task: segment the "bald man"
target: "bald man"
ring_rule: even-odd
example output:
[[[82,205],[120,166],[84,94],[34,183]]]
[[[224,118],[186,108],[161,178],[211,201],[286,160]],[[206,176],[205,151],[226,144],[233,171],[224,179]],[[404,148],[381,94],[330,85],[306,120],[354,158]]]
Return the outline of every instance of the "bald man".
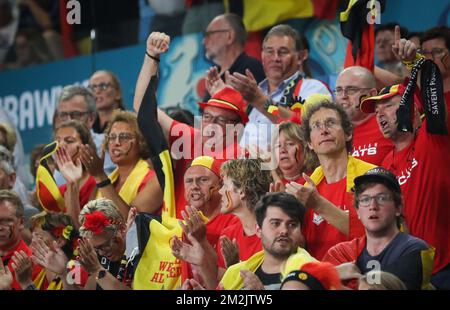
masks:
[[[343,107],[350,119],[354,128],[353,135],[353,144],[352,155],[362,160],[380,166],[388,151],[389,153],[393,148],[392,142],[385,138],[383,136],[376,121],[375,115],[363,113],[360,109],[360,101],[362,97],[373,96],[377,94],[375,77],[369,70],[363,67],[353,66],[345,69],[340,73],[336,81],[336,87],[335,92],[336,98],[336,102]]]

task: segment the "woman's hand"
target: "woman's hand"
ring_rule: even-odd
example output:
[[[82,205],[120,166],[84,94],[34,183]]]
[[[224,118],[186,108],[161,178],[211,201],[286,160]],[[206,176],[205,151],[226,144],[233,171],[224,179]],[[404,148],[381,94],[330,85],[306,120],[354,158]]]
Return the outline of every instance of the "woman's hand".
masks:
[[[63,145],[57,149],[55,159],[57,165],[60,172],[68,183],[76,183],[81,180],[82,174],[82,167],[80,159],[78,158],[75,163],[72,160],[68,154],[66,149]]]

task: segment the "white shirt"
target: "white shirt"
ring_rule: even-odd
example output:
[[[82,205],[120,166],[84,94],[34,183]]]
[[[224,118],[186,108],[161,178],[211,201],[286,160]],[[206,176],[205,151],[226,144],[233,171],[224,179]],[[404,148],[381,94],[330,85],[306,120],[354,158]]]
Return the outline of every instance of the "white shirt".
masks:
[[[255,145],[264,150],[269,150],[271,143],[271,134],[275,127],[275,125],[263,114],[255,108],[249,113],[249,122],[246,124],[243,135],[240,141],[240,146],[244,148],[248,147],[250,145]],[[320,81],[315,79],[304,78],[300,90],[299,95],[304,99],[313,94],[323,94],[332,96],[325,84]],[[269,94],[269,84],[267,79],[263,80],[259,85],[264,94],[268,95],[273,102],[279,103],[282,98],[284,90],[291,81],[297,78],[300,73],[298,72],[287,79],[280,83],[275,91]]]

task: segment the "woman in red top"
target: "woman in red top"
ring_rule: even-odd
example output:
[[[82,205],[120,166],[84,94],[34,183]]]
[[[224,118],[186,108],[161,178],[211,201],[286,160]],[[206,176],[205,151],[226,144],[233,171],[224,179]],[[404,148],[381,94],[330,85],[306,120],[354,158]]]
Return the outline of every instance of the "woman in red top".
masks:
[[[291,182],[295,182],[303,185],[305,181],[302,175],[304,173],[310,174],[318,165],[317,156],[309,150],[301,134],[301,129],[300,125],[294,122],[288,121],[280,124],[279,127],[279,138],[272,147],[274,147],[278,162],[278,168],[272,171],[272,176],[278,185],[276,186],[281,186]],[[277,191],[284,191],[279,187]]]
[[[84,205],[90,200],[95,198],[95,180],[81,164],[80,157],[80,148],[84,145],[88,145],[95,147],[90,133],[87,127],[83,123],[73,120],[60,124],[54,131],[55,140],[58,141],[59,147],[56,153],[55,159],[59,170],[62,175],[66,179],[67,183],[61,186],[60,190],[64,198],[66,209],[66,213],[72,217],[76,227],[78,227],[78,217],[80,206]],[[71,202],[78,201],[78,207]]]

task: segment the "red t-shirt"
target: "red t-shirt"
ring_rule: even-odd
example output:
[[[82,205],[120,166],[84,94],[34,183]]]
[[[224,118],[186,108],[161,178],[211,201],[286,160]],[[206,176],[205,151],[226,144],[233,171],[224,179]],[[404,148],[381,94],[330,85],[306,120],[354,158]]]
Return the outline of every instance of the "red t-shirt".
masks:
[[[206,233],[206,237],[210,245],[212,245],[214,249],[217,244],[222,231],[227,227],[232,225],[236,223],[236,222],[240,222],[238,218],[231,214],[220,214],[207,223],[206,228],[207,229]],[[192,269],[191,265],[184,261],[181,262],[182,268],[182,283],[187,279],[193,278]],[[184,242],[188,242],[186,237],[183,235]]]
[[[304,180],[303,176],[301,176],[295,180],[288,180],[284,178],[281,179],[281,180],[283,183],[285,185],[291,182],[295,182],[299,184],[304,185],[305,183],[305,178]],[[308,175],[310,175],[309,173]]]
[[[336,183],[328,184],[325,178],[317,185],[318,192],[325,198],[341,209],[349,212],[349,225],[351,226],[349,237],[342,233],[319,215],[314,212],[310,209],[306,210],[304,221],[302,228],[303,234],[306,240],[306,249],[316,259],[321,260],[330,248],[338,243],[351,240],[364,234],[364,229],[357,217],[356,211],[353,205],[353,193],[346,192],[346,187],[347,179],[346,177]]]
[[[221,236],[227,236],[232,242],[235,238],[239,249],[239,257],[240,261],[244,261],[251,257],[254,254],[262,250],[262,246],[261,239],[255,234],[251,236],[245,235],[241,221],[240,220],[235,223],[227,227],[222,231]],[[221,252],[221,243],[219,239],[217,244],[216,249],[218,260],[218,266],[225,269],[225,262]]]
[[[90,176],[82,186],[80,189],[79,194],[79,198],[80,208],[84,208],[82,207],[89,202],[91,195],[94,191],[96,188],[96,182],[94,178],[95,177]],[[59,187],[62,196],[63,195],[64,197],[65,192],[67,189],[67,183]]]
[[[448,162],[450,155],[450,136],[429,134],[426,129],[426,119],[418,131],[414,140],[409,146],[400,151],[393,151],[388,154],[381,165],[390,170],[396,175],[401,187],[405,205],[403,213],[410,234],[423,240],[436,249],[433,273],[438,271],[450,263],[450,210],[449,206],[450,196],[450,166]],[[447,111],[449,111],[450,101],[450,92],[446,92],[445,96],[447,104]]]
[[[190,126],[177,121],[173,121],[171,127],[169,137],[170,150],[172,158],[175,161],[174,166],[174,171],[176,214],[177,218],[182,218],[181,213],[184,210],[187,203],[184,194],[184,174],[187,169],[194,158],[204,155],[210,156],[217,158],[218,153],[212,152],[208,147],[204,150],[200,131]],[[225,158],[229,155],[236,159],[240,151],[239,145],[236,140],[235,143],[231,145],[222,152],[219,153],[221,158]],[[190,150],[184,150],[183,145],[190,145]]]
[[[394,147],[391,141],[383,137],[375,116],[373,115],[367,120],[365,122],[354,128],[353,135],[353,145],[352,156],[364,161],[371,163],[378,166],[380,165],[385,157]]]
[[[27,246],[25,242],[22,239],[17,246],[8,253],[7,254],[2,256],[2,261],[4,265],[7,265],[13,276],[13,280],[12,287],[13,290],[22,290],[22,289],[16,279],[15,273],[12,267],[12,263],[13,263],[12,257],[16,251],[24,251],[27,255],[27,256],[31,257],[32,253],[32,252],[31,248]],[[42,269],[42,267],[38,265],[34,264],[33,263],[32,280],[36,278]]]

